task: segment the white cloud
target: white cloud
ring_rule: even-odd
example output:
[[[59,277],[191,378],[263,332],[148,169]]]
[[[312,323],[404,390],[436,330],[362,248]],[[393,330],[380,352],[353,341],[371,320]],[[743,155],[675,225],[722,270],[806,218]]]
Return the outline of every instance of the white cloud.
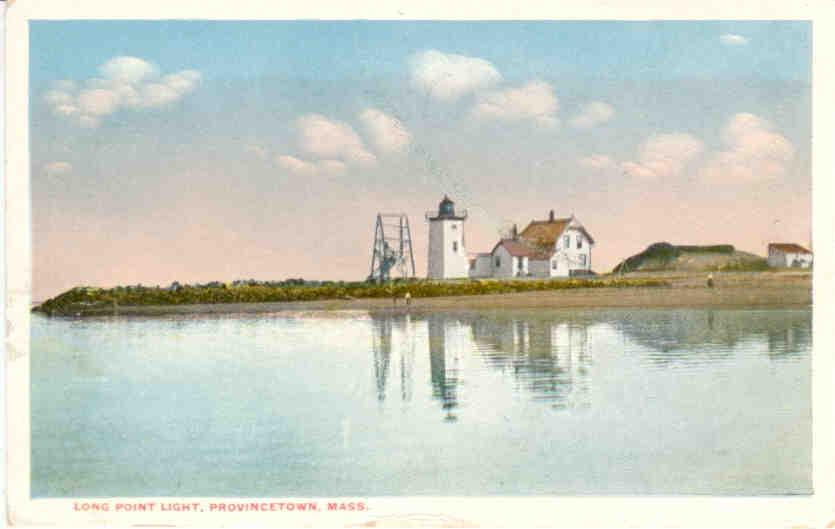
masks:
[[[343,174],[346,168],[345,163],[335,160],[307,161],[290,155],[283,155],[276,157],[276,163],[281,167],[297,175],[306,176],[313,176],[323,174],[334,176]]]
[[[54,106],[53,110],[56,114],[64,117],[68,117],[77,114],[79,110],[78,107],[73,104],[59,104]]]
[[[480,58],[444,53],[437,50],[428,50],[414,55],[410,62],[412,84],[436,99],[447,101],[453,101],[463,96],[489,87],[501,80],[501,75],[491,63]]]
[[[376,164],[376,157],[367,150],[362,140],[349,124],[331,119],[319,114],[308,114],[297,119],[296,124],[299,134],[299,147],[307,154],[322,159],[337,159],[348,164],[367,166]]]
[[[740,35],[736,34],[722,34],[719,38],[722,43],[726,45],[737,46],[747,45],[750,41],[748,39]]]
[[[558,109],[558,101],[550,84],[542,81],[532,81],[520,87],[486,92],[479,96],[470,114],[476,118],[509,121],[531,120],[537,124],[546,128],[552,128],[558,125],[558,120],[556,116]]]
[[[339,175],[344,173],[346,169],[346,164],[338,160],[322,160],[317,163],[317,166],[320,172],[330,175]]]
[[[364,127],[366,135],[377,151],[384,154],[392,154],[401,152],[407,148],[411,141],[411,136],[401,121],[375,108],[368,108],[361,112],[359,117]]]
[[[251,144],[253,145],[248,145],[244,146],[244,151],[254,155],[258,158],[265,161],[269,153],[267,148],[260,145]]]
[[[601,171],[602,170],[611,169],[617,166],[615,161],[607,155],[596,154],[578,159],[578,164],[583,167],[588,169]]]
[[[681,172],[684,167],[704,150],[704,145],[702,141],[692,135],[684,133],[659,134],[649,138],[641,147],[638,160],[625,162],[621,166],[622,170],[630,176],[641,179],[653,179],[669,177]]]
[[[134,84],[150,78],[157,77],[159,73],[158,68],[154,65],[137,57],[125,56],[118,56],[110,59],[99,67],[99,71],[103,77],[128,84]]]
[[[159,82],[148,83],[143,86],[140,92],[141,96],[138,100],[138,106],[150,107],[163,106],[174,102],[195,89],[201,78],[200,73],[193,70],[185,70],[164,76]]]
[[[74,103],[74,97],[67,92],[68,91],[57,89],[47,91],[44,95],[44,100],[49,104],[54,106],[73,105]],[[74,88],[70,89],[74,91]]]
[[[794,158],[795,150],[791,142],[773,130],[773,124],[751,113],[738,113],[731,118],[723,130],[722,139],[728,148],[714,155],[700,173],[702,180],[712,182],[749,182],[773,180],[785,174],[789,162]]]
[[[301,156],[286,154],[275,156],[274,161],[281,168],[295,175],[312,177],[319,175],[336,176],[344,174],[350,166],[370,167],[377,163],[377,157],[369,151],[361,138],[350,124],[318,114],[307,114],[296,119],[295,124],[298,134],[297,141]],[[381,152],[395,152],[404,148],[410,142],[410,137],[398,120],[376,109],[370,108],[363,111],[360,116],[372,141]],[[264,160],[268,155],[267,149],[259,145],[246,145],[245,150]]]
[[[295,174],[304,175],[313,175],[316,171],[316,164],[288,155],[281,155],[276,158],[276,163],[281,167]]]
[[[162,107],[176,102],[196,88],[201,78],[200,73],[194,70],[184,70],[160,77],[158,67],[139,58],[122,56],[114,58],[100,66],[99,71],[102,77],[86,79],[80,87],[78,82],[67,80],[56,81],[51,89],[44,94],[44,99],[56,115],[72,119],[80,126],[90,128],[98,126],[103,117],[114,113],[123,108],[131,109]]]
[[[87,115],[82,115],[78,117],[78,123],[82,128],[86,128],[90,129],[98,127],[100,123],[99,119],[95,117]]]
[[[43,172],[50,176],[55,176],[68,173],[72,170],[72,163],[61,161],[53,162],[43,165]]]
[[[178,93],[185,94],[195,89],[202,77],[198,71],[191,69],[187,69],[171,74],[169,74],[163,77],[163,83],[165,84]]]
[[[586,104],[582,107],[580,113],[571,119],[570,123],[574,128],[587,129],[606,122],[612,119],[615,113],[614,108],[610,105],[601,101],[597,101]]]
[[[58,91],[67,92],[72,92],[77,90],[77,82],[70,80],[58,80],[53,83],[53,88]]]
[[[80,113],[84,115],[95,116],[105,115],[113,113],[118,107],[120,102],[120,98],[118,93],[110,90],[100,89],[88,89],[80,92],[77,97],[76,102]]]

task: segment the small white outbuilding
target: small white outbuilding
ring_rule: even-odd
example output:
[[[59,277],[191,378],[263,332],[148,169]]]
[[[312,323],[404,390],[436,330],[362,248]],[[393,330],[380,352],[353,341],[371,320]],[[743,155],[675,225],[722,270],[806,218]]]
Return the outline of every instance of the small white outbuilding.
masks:
[[[813,263],[813,255],[811,251],[795,243],[772,243],[768,245],[768,255],[767,259],[770,267],[779,268],[810,268]]]

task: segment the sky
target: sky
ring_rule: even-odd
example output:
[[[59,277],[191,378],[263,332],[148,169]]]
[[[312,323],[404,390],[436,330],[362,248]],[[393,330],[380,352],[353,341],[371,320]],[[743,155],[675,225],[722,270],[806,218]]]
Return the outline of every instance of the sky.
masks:
[[[30,131],[35,301],[79,285],[151,284],[288,278],[360,280],[368,276],[376,212],[404,212],[410,217],[418,274],[425,275],[428,230],[424,216],[447,193],[466,212],[465,241],[467,252],[489,251],[502,232],[515,223],[522,229],[530,220],[574,214],[595,238],[592,267],[600,273],[656,241],[684,244],[728,244],[764,256],[768,242],[811,243],[811,26],[805,22],[685,22],[35,21],[30,26]]]

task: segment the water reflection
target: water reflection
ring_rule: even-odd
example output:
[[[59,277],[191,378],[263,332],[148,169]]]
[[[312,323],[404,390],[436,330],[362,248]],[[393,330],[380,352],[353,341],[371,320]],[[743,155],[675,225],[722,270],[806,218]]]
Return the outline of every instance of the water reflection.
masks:
[[[381,401],[385,400],[388,375],[392,349],[392,336],[393,318],[373,319],[373,325],[374,331],[372,345],[374,372],[377,391],[377,398]]]
[[[378,401],[385,402],[391,375],[399,379],[399,397],[404,403],[412,399],[415,357],[427,358],[431,396],[438,402],[445,421],[456,422],[460,406],[467,404],[461,390],[469,379],[478,379],[483,371],[504,374],[515,392],[558,409],[574,408],[581,409],[591,407],[591,367],[593,363],[595,335],[599,337],[598,353],[614,350],[636,356],[640,362],[660,368],[696,365],[723,360],[736,354],[740,344],[751,350],[766,351],[770,359],[790,358],[811,347],[811,312],[800,310],[768,311],[744,311],[724,310],[620,311],[559,312],[434,313],[418,314],[381,312],[371,314],[373,365]]]
[[[529,393],[533,399],[548,402],[557,408],[588,407],[590,351],[589,328],[593,321],[581,319],[536,319],[512,317],[438,313],[418,316],[382,313],[372,315],[372,343],[374,375],[378,401],[385,401],[388,389],[392,358],[399,362],[401,400],[408,401],[411,397],[412,377],[417,335],[425,335],[432,397],[438,401],[446,421],[457,421],[456,409],[461,405],[462,357],[475,355],[481,359],[483,368],[508,374],[514,384],[515,391]]]
[[[589,322],[580,320],[507,319],[478,317],[469,323],[476,348],[490,367],[511,373],[519,386],[531,393],[534,399],[548,401],[556,407],[588,406],[588,368],[591,362],[591,355],[589,347]]]
[[[413,326],[410,316],[406,314],[386,317],[372,317],[372,346],[374,374],[377,395],[377,399],[381,402],[385,401],[387,392],[387,386],[393,353],[393,349],[396,349],[398,360],[398,370],[400,375],[399,388],[401,401],[408,402],[412,396],[412,376],[414,353],[416,345]],[[393,337],[395,328],[398,332],[397,337]]]
[[[456,342],[454,335],[459,328],[458,321],[448,319],[440,315],[431,315],[427,319],[431,383],[433,397],[440,401],[442,408],[445,412],[444,420],[451,422],[457,420],[455,410],[458,406],[458,391],[459,375],[457,367],[458,359],[461,350],[455,346]],[[451,347],[447,347],[448,343]]]
[[[423,313],[415,306],[371,315],[251,315],[186,317],[71,321],[33,316],[31,344],[32,494],[37,497],[184,495],[197,496],[365,495],[492,496],[559,494],[778,494],[811,492],[811,309],[730,310],[524,310]]]
[[[807,350],[811,347],[812,337],[812,330],[808,321],[788,320],[767,330],[769,355],[773,358],[779,358],[799,355],[802,351]]]
[[[736,347],[745,342],[767,344],[768,356],[775,358],[794,355],[811,348],[811,312],[799,310],[772,311],[730,310],[708,310],[649,311],[636,311],[623,318],[613,320],[613,326],[632,341],[652,350],[649,357],[654,363],[662,365],[680,362],[696,363],[715,360],[733,355]]]

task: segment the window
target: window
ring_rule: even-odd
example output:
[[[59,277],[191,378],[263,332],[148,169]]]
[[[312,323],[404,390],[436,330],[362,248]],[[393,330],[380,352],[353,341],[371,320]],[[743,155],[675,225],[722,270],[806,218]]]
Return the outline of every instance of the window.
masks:
[[[496,256],[495,259],[495,267],[497,268],[501,267],[501,258],[498,256]]]
[[[557,268],[557,262],[558,261],[555,260],[551,261],[551,266],[552,270],[556,270]]]
[[[453,223],[452,225],[451,223],[451,229],[453,230],[457,230],[457,224]]]
[[[577,237],[577,249],[581,249],[582,247],[582,235],[578,234]]]
[[[458,250],[458,242],[453,240],[452,247],[453,252],[457,252]]]
[[[570,235],[565,235],[564,238],[564,243],[563,245],[565,249],[569,249],[570,247]]]
[[[580,257],[580,262],[581,266],[586,266],[586,256],[585,254],[581,254]]]

